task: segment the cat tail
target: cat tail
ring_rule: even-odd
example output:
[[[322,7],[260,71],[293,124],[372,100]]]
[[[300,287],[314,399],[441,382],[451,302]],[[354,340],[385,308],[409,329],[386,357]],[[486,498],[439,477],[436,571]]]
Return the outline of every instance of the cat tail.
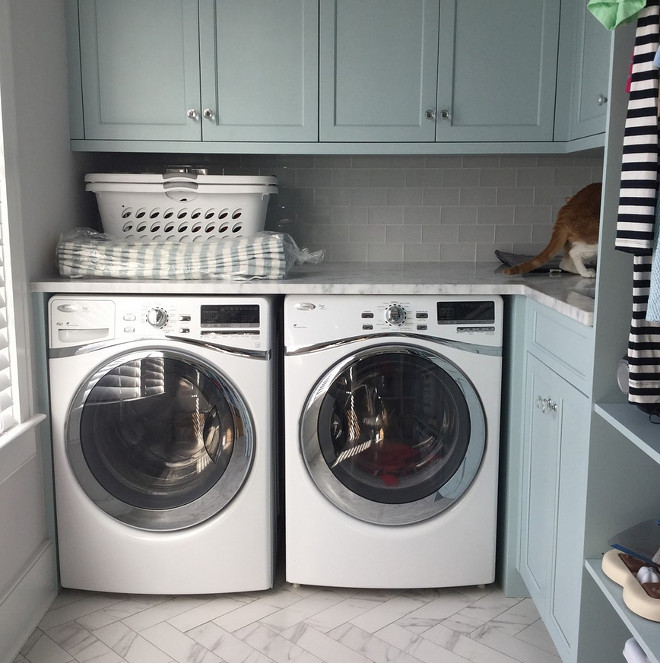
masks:
[[[513,275],[527,273],[541,266],[550,260],[561,251],[564,247],[568,238],[568,234],[564,228],[555,226],[551,237],[546,247],[536,256],[520,264],[514,266],[508,267],[503,270],[503,275]]]

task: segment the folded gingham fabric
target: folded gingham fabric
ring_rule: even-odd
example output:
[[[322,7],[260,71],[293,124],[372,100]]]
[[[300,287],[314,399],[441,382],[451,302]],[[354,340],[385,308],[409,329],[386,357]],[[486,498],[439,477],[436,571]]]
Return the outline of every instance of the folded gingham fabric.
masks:
[[[291,237],[283,233],[262,232],[248,237],[240,237],[194,243],[180,242],[154,242],[132,243],[122,240],[114,240],[88,229],[79,229],[60,238],[57,247],[57,261],[60,275],[73,278],[109,278],[202,280],[207,279],[226,280],[281,279],[297,261],[298,248]]]

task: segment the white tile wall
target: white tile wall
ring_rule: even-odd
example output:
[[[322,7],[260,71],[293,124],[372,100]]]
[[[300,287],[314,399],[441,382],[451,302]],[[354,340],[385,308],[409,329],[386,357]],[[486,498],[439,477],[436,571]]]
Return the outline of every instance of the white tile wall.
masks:
[[[556,213],[567,197],[586,185],[601,180],[603,157],[601,149],[575,155],[396,156],[224,156],[153,157],[164,163],[197,163],[228,174],[268,174],[278,176],[280,193],[269,209],[267,229],[288,231],[299,244],[313,250],[324,249],[326,261],[350,260],[407,262],[428,261],[495,261],[494,250],[533,254],[539,252],[548,241]],[[116,161],[109,168],[140,173],[141,166],[135,163],[120,165]]]

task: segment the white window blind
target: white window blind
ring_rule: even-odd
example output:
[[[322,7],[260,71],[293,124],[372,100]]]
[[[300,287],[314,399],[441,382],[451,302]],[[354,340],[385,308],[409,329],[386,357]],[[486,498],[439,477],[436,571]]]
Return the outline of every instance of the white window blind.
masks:
[[[5,194],[4,180],[0,179],[0,435],[16,424],[16,419],[14,407],[14,386],[12,382],[13,366],[12,347],[11,308],[8,303],[9,291],[7,285],[7,279],[6,260],[8,251],[6,239],[8,236],[6,223]]]

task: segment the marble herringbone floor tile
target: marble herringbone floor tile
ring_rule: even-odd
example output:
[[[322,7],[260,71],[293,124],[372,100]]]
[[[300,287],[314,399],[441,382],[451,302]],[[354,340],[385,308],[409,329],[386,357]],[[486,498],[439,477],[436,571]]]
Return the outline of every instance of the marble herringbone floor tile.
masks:
[[[68,590],[63,590],[13,663],[423,663],[561,663],[530,599],[508,599],[496,586],[421,590],[364,590],[293,586],[279,579],[274,589],[262,592],[205,596],[145,596],[105,594]]]

